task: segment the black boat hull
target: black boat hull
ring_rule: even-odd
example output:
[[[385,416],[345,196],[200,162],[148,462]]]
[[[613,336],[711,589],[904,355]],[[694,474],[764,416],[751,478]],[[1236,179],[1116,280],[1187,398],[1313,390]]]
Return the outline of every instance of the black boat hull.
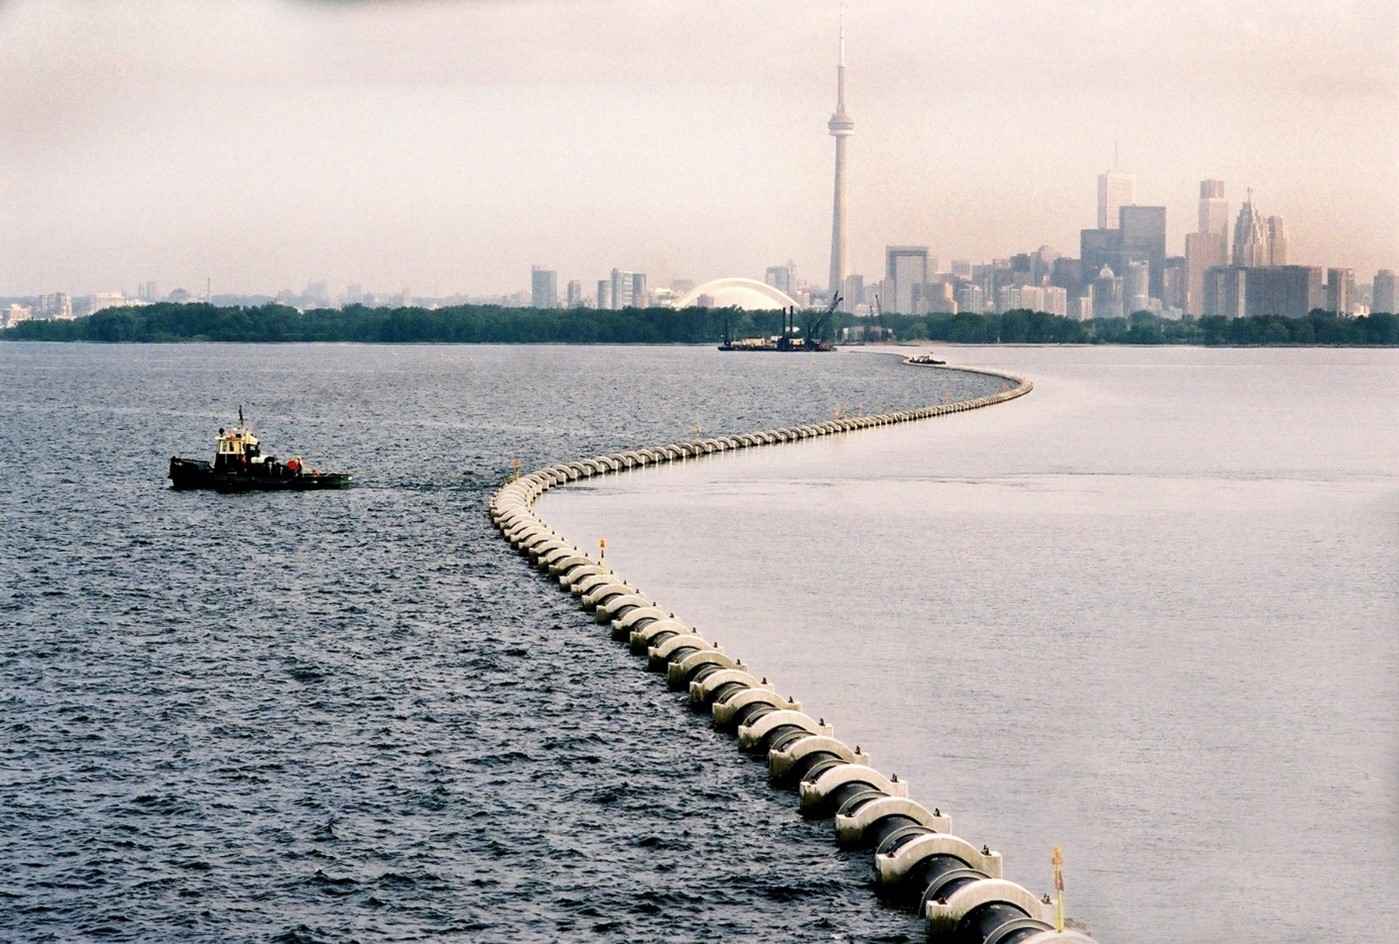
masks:
[[[290,472],[279,466],[276,470],[251,465],[248,470],[216,470],[206,461],[171,457],[169,475],[174,490],[210,490],[227,493],[258,491],[297,491],[347,489],[353,484],[349,473]]]

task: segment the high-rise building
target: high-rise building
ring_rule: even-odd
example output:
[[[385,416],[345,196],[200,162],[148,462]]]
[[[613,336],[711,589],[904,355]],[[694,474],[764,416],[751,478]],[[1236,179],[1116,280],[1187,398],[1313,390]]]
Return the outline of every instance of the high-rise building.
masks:
[[[1342,316],[1354,312],[1357,300],[1352,269],[1346,268],[1331,268],[1326,270],[1326,309]]]
[[[1163,293],[1163,280],[1166,256],[1166,208],[1162,206],[1146,206],[1130,205],[1121,207],[1119,228],[1120,248],[1125,260],[1145,261],[1149,266],[1148,281],[1148,296],[1160,299]]]
[[[534,309],[551,309],[556,308],[558,303],[557,282],[557,276],[556,271],[538,266],[531,266],[531,304]]]
[[[1098,229],[1116,229],[1119,225],[1119,211],[1121,207],[1133,204],[1135,200],[1135,181],[1133,175],[1123,174],[1111,169],[1098,177]]]
[[[1247,269],[1235,266],[1210,267],[1205,273],[1202,306],[1204,316],[1220,316],[1232,319],[1245,317],[1246,287]]]
[[[1083,283],[1083,277],[1084,267],[1080,258],[1061,257],[1055,260],[1051,269],[1050,278],[1051,284],[1065,289],[1073,296],[1078,295]]]
[[[954,314],[958,312],[954,288],[950,282],[939,281],[927,284],[922,300],[924,311]]]
[[[1172,312],[1173,316],[1177,317],[1184,312],[1186,304],[1186,262],[1183,256],[1169,256],[1166,260],[1162,281],[1162,292],[1160,299],[1163,308]]]
[[[1128,313],[1150,309],[1150,300],[1151,296],[1149,291],[1150,273],[1149,263],[1144,260],[1133,260],[1128,262],[1123,278],[1124,311]]]
[[[1199,190],[1198,223],[1197,232],[1227,235],[1228,227],[1228,205],[1225,196],[1225,185],[1223,181],[1215,180],[1200,181]]]
[[[842,288],[848,268],[845,174],[846,146],[848,138],[853,135],[854,122],[845,109],[845,65],[843,15],[842,11],[837,70],[837,104],[835,112],[828,121],[828,129],[836,144],[830,271],[828,285],[829,291],[834,294]]]
[[[999,313],[1019,309],[1034,311],[1044,311],[1044,292],[1041,287],[1030,285],[1011,285],[1002,287],[998,291],[997,306]]]
[[[350,284],[346,286],[345,297],[345,305],[358,305],[363,303],[364,295],[361,284]]]
[[[1184,310],[1193,317],[1205,313],[1204,275],[1207,269],[1229,265],[1228,212],[1224,181],[1204,180],[1199,185],[1198,229],[1196,233],[1187,234],[1185,240],[1185,263]]]
[[[57,292],[42,296],[39,301],[37,315],[42,318],[48,319],[71,320],[74,316],[74,310],[71,295],[65,292]],[[34,313],[31,307],[31,314]]]
[[[614,268],[611,272],[610,283],[610,309],[618,310],[635,306],[633,273],[619,270]]]
[[[631,273],[631,279],[632,285],[631,304],[636,307],[649,307],[650,300],[645,273]]]
[[[1252,201],[1252,189],[1247,191],[1247,198],[1241,209],[1235,226],[1232,262],[1234,266],[1247,267],[1268,265],[1267,231],[1264,223]]]
[[[1399,313],[1399,308],[1396,308],[1396,276],[1393,270],[1383,269],[1376,274],[1373,282],[1371,312]]]
[[[597,287],[596,310],[610,310],[612,306],[611,280],[598,280]]]
[[[571,309],[582,307],[583,303],[583,295],[581,285],[581,281],[576,279],[568,281],[566,289],[566,306]]]
[[[1090,288],[1092,303],[1092,316],[1094,320],[1100,319],[1123,318],[1123,280],[1115,276],[1111,268],[1104,266],[1099,272]]]
[[[1081,273],[1085,287],[1093,282],[1104,267],[1121,267],[1121,244],[1119,230],[1099,228],[1081,230],[1080,247],[1080,257]]]
[[[1284,220],[1278,216],[1269,216],[1266,221],[1268,257],[1268,266],[1287,266],[1288,242]]]
[[[1283,265],[1245,269],[1246,287],[1246,299],[1245,310],[1248,315],[1279,315],[1291,318],[1303,318],[1312,310],[1323,305],[1322,270],[1318,267]]]
[[[1054,265],[1060,257],[1060,253],[1052,247],[1043,244],[1031,257],[1031,284],[1040,285],[1048,284],[1051,279]]]
[[[1190,233],[1185,236],[1186,298],[1185,310],[1189,315],[1198,316],[1205,313],[1205,296],[1204,287],[1205,273],[1210,269],[1224,266],[1228,263],[1227,246],[1219,233]]]
[[[1045,286],[1043,290],[1043,303],[1042,310],[1049,314],[1064,317],[1068,317],[1068,297],[1066,289],[1058,286]]]
[[[984,293],[981,287],[970,281],[958,282],[955,291],[955,300],[959,311],[979,314],[985,312]]]
[[[886,246],[886,278],[891,286],[883,305],[885,311],[906,314],[924,314],[923,299],[924,286],[928,283],[928,246]]]
[[[842,290],[843,300],[839,307],[843,312],[855,312],[859,306],[866,304],[863,275],[851,274],[846,276]]]
[[[794,265],[790,260],[787,264],[767,267],[764,282],[791,296],[794,286]]]
[[[1300,319],[1324,303],[1325,296],[1322,286],[1322,270],[1316,267],[1290,266],[1232,266],[1211,268],[1206,272],[1204,306],[1206,315],[1220,315],[1231,318],[1271,315]]]

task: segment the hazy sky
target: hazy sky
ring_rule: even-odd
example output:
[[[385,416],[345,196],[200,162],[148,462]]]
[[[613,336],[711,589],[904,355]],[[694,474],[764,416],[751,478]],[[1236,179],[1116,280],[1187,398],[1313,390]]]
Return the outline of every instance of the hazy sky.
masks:
[[[834,145],[824,126],[834,106],[837,0],[483,0],[372,2],[292,0],[0,0],[0,294],[134,290],[140,280],[198,291],[268,293],[317,281],[428,294],[513,292],[527,287],[533,262],[593,285],[613,267],[647,272],[653,284],[736,275],[762,278],[765,266],[794,259],[799,276],[823,285],[828,264]],[[1095,225],[1096,175],[1109,168],[1118,141],[1121,169],[1137,176],[1137,202],[1167,206],[1170,253],[1195,225],[1198,180],[1225,179],[1233,218],[1250,185],[1261,212],[1287,220],[1293,262],[1353,267],[1362,283],[1399,259],[1399,0],[1345,3],[1238,0],[1055,2],[1048,0],[847,0],[848,107],[855,121],[848,185],[852,271],[878,278],[886,243],[928,244],[941,259],[985,260],[1048,245],[1077,256],[1079,229]]]

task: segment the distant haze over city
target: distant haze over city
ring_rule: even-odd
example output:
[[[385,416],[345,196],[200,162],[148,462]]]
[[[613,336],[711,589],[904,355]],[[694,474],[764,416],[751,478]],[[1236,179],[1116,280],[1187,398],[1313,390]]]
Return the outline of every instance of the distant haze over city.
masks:
[[[763,279],[765,267],[793,260],[796,276],[824,287],[830,262],[835,74],[840,6],[835,0],[539,0],[459,2],[207,2],[0,0],[0,294],[135,292],[144,281],[195,293],[274,293],[316,282],[430,296],[528,291],[532,264],[592,288],[614,268],[647,273],[652,285],[729,276]],[[1130,2],[1086,4],[850,0],[844,7],[849,115],[847,212],[849,272],[883,276],[886,245],[925,244],[941,262],[990,260],[1047,246],[1077,256],[1081,230],[1096,226],[1098,176],[1114,167],[1135,177],[1135,201],[1165,207],[1169,254],[1196,228],[1200,180],[1225,181],[1231,221],[1251,188],[1257,206],[1286,220],[1290,262],[1352,268],[1360,281],[1399,265],[1399,8],[1396,3]]]

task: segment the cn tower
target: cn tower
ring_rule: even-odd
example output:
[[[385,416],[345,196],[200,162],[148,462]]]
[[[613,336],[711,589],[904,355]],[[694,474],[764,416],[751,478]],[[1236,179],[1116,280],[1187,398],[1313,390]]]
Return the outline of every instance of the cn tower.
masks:
[[[845,68],[843,14],[842,10],[840,28],[840,39],[837,72],[837,106],[828,123],[829,132],[836,140],[835,174],[829,287],[832,297],[843,288],[844,280],[848,272],[848,263],[845,182],[845,163],[846,141],[853,133],[854,121],[845,111]]]

